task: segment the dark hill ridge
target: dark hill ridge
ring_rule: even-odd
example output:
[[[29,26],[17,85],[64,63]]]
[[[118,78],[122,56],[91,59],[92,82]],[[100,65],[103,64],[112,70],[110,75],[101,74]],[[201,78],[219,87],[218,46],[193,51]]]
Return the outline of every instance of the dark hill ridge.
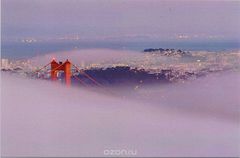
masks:
[[[179,50],[171,49],[155,48],[147,48],[149,49],[144,49],[144,51],[142,52],[146,53],[159,54],[167,56],[177,56],[175,55],[182,56],[190,56],[191,54],[190,52],[186,52],[182,50],[178,49]]]
[[[203,69],[202,71],[196,72],[190,72],[182,70],[177,70],[169,68],[170,69],[164,69],[157,71],[128,67],[130,66],[115,66],[117,67],[100,68],[96,68],[84,69],[83,71],[94,79],[101,84],[107,86],[120,86],[137,85],[141,84],[142,85],[162,83],[169,83],[183,81],[190,79],[199,77],[204,76],[210,72],[213,72],[209,69]],[[45,73],[39,74],[32,72],[28,72],[13,70],[6,70],[7,72],[12,74],[17,73],[28,76],[31,78],[39,78],[47,80],[51,80],[50,79],[49,73],[43,74]],[[80,84],[80,81],[73,76],[75,76],[79,77],[85,84],[90,85],[96,85],[91,80],[82,74],[81,74],[75,70],[71,79],[73,84]],[[63,72],[59,72],[59,76],[58,76],[61,81],[64,81],[64,74]]]
[[[184,79],[184,80],[194,75],[193,73],[187,73],[181,74],[170,69],[168,70],[161,70],[161,72],[157,73],[150,73],[150,72],[143,69],[131,68],[127,66],[116,66],[118,67],[113,67],[102,69],[104,68],[97,68],[85,70],[85,74],[86,73],[94,78],[100,83],[104,85],[119,85],[138,84],[138,83],[142,84],[163,83],[169,83],[174,81],[178,79]],[[78,74],[77,76],[86,83],[89,84],[93,84],[92,81],[87,78],[83,75],[82,74]],[[73,82],[75,83],[79,82],[74,78],[72,78]]]

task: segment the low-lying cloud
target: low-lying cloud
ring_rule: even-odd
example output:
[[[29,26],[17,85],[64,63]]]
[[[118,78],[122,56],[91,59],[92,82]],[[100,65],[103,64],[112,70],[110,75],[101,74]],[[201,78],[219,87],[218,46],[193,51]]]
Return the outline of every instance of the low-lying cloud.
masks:
[[[141,87],[136,90],[129,91],[130,87],[127,89],[114,89],[117,95],[112,96],[105,93],[100,93],[98,89],[94,92],[80,87],[66,87],[63,85],[46,81],[28,79],[2,73],[2,156],[102,156],[104,156],[104,150],[109,149],[122,149],[137,150],[137,156],[233,156],[239,156],[240,135],[239,134],[239,107],[240,103],[239,98],[239,81],[240,77],[238,73],[232,73],[209,76],[205,78],[183,84],[162,85],[151,87]]]

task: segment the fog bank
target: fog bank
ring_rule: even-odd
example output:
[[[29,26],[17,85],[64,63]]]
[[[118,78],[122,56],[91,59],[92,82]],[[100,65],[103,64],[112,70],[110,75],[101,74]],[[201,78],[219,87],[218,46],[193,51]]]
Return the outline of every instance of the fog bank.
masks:
[[[35,80],[20,78],[2,73],[2,156],[9,156],[104,156],[104,150],[109,149],[123,149],[136,150],[138,156],[239,156],[240,135],[239,120],[235,118],[239,115],[239,74],[235,73],[212,78],[206,78],[183,84],[150,87],[131,92],[124,97],[119,92],[119,97],[100,93],[74,87],[68,88],[62,85],[48,81]],[[234,119],[225,118],[225,114],[221,115],[214,115],[220,111],[226,111],[228,116],[234,113]],[[163,93],[160,91],[164,91],[165,99],[161,99]],[[206,116],[201,110],[208,111]],[[195,106],[197,111],[192,112]]]

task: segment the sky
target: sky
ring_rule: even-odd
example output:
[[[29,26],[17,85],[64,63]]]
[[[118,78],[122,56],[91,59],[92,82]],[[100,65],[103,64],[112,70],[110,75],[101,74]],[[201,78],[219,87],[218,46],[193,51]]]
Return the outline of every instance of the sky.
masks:
[[[183,1],[143,0],[54,0],[2,0],[1,5],[1,12],[2,38],[5,39],[34,37],[35,38],[55,38],[76,36],[81,39],[106,40],[126,39],[141,40],[228,40],[239,41],[240,33],[240,1]]]

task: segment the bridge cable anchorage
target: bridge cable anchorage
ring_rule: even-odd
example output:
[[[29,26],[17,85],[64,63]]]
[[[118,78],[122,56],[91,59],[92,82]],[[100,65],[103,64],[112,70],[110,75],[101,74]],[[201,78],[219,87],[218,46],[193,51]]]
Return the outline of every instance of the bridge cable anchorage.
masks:
[[[84,71],[80,69],[76,66],[73,64],[72,64],[77,70],[78,71],[88,78],[97,85],[101,87],[105,87],[103,85],[98,82],[92,77],[84,72]]]
[[[77,79],[80,83],[86,87],[89,86],[83,82],[85,81],[83,81],[78,77],[74,75],[72,76]]]

